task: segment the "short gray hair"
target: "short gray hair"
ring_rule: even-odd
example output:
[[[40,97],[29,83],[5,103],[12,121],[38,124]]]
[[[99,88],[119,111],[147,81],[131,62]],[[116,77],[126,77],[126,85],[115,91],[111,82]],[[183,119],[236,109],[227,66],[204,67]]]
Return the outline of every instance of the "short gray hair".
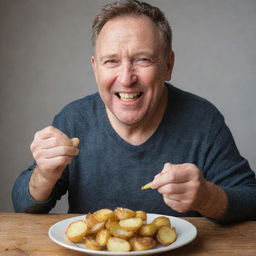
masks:
[[[121,1],[116,1],[105,5],[101,11],[96,17],[93,23],[92,30],[93,34],[92,35],[92,41],[93,47],[95,47],[96,41],[101,30],[106,23],[110,20],[117,17],[124,16],[139,16],[144,15],[150,18],[156,25],[160,33],[162,41],[165,46],[165,49],[168,54],[172,49],[172,31],[170,26],[163,12],[157,7],[151,5],[147,3],[134,0],[119,0]]]

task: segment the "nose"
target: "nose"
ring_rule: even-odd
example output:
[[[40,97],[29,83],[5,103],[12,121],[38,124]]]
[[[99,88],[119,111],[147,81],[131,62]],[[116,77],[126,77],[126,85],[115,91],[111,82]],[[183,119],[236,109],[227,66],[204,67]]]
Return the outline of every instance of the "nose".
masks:
[[[124,62],[126,63],[122,63],[118,76],[118,81],[121,85],[126,86],[130,86],[135,83],[137,82],[137,76],[134,71],[132,64],[128,62]]]

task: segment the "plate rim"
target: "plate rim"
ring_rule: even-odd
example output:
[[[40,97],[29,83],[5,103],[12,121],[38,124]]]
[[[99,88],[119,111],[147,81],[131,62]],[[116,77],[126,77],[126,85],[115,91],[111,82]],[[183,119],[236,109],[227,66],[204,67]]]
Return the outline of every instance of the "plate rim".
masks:
[[[178,244],[174,247],[171,245],[175,244],[175,242],[172,244],[168,246],[164,246],[159,248],[154,248],[149,250],[141,251],[118,252],[113,252],[104,250],[100,251],[83,248],[76,245],[77,244],[70,241],[68,242],[71,244],[67,244],[60,241],[54,237],[52,235],[53,230],[58,226],[65,223],[66,222],[70,223],[70,222],[81,219],[86,217],[87,214],[85,214],[73,217],[67,218],[57,222],[51,226],[48,230],[48,235],[52,241],[61,246],[68,249],[77,251],[90,254],[93,255],[119,256],[140,255],[151,255],[159,253],[164,253],[164,252],[176,249],[186,245],[192,242],[197,236],[198,232],[197,233],[197,228],[190,222],[182,218],[162,214],[148,213],[146,214],[151,217],[156,217],[163,216],[167,217],[172,221],[176,220],[177,221],[182,222],[192,228],[192,233],[193,233],[189,239],[182,243]]]

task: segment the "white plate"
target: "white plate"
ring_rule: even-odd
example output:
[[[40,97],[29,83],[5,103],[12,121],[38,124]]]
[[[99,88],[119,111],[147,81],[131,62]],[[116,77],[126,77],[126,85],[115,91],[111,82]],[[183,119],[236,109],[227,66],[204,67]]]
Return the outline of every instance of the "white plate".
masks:
[[[172,226],[176,228],[177,236],[177,240],[169,246],[163,246],[159,245],[155,248],[150,250],[142,251],[119,252],[99,251],[89,249],[85,248],[84,243],[73,243],[68,240],[65,236],[65,231],[68,225],[72,222],[78,220],[84,219],[85,215],[71,218],[59,222],[50,227],[48,234],[51,239],[56,243],[66,248],[73,250],[82,252],[93,255],[99,255],[118,256],[124,255],[128,256],[133,255],[150,255],[160,253],[174,249],[185,245],[194,240],[197,234],[197,230],[194,225],[187,221],[176,217],[167,216],[171,221]],[[166,215],[151,214],[147,213],[149,223],[157,217],[162,216]]]

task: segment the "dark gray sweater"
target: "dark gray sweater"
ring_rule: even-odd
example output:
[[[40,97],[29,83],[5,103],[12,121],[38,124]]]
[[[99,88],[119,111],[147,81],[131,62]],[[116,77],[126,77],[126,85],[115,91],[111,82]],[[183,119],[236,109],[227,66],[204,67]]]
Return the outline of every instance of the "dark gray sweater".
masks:
[[[213,221],[224,223],[248,219],[256,219],[256,185],[255,174],[250,168],[248,162],[239,154],[230,131],[225,124],[223,116],[219,112],[211,103],[199,97],[168,85],[169,95],[168,107],[156,132],[142,145],[134,146],[127,143],[115,132],[108,120],[104,105],[98,93],[86,97],[69,104],[55,117],[53,125],[61,130],[70,137],[80,137],[80,153],[65,170],[62,177],[57,183],[51,196],[47,202],[35,202],[28,192],[28,184],[34,165],[21,173],[13,188],[13,201],[15,212],[48,213],[59,198],[68,191],[69,213],[87,213],[102,208],[114,208],[118,206],[144,210],[146,212],[179,216],[199,216],[198,212],[189,212],[181,214],[166,206],[160,194],[155,190],[140,191],[140,187],[151,180],[156,174],[160,172],[167,161],[175,164],[184,163],[194,163],[199,167],[206,179],[222,187],[228,195],[229,207],[225,216],[221,219]]]

